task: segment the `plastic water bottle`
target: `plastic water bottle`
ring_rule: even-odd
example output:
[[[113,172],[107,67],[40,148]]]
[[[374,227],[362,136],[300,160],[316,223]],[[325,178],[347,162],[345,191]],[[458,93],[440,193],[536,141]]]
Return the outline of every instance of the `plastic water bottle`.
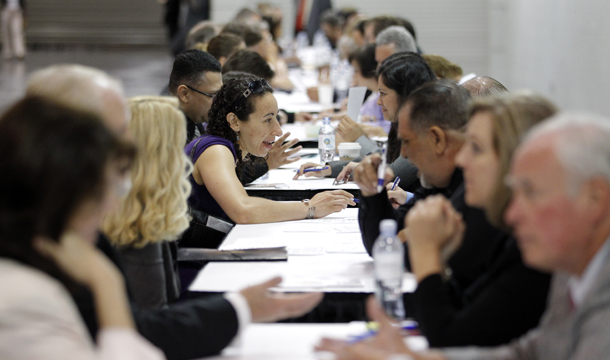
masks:
[[[324,117],[323,124],[320,129],[318,135],[318,144],[320,159],[320,163],[324,164],[328,162],[333,161],[335,153],[335,130],[330,124],[330,117]]]
[[[397,320],[402,320],[405,316],[405,312],[402,294],[402,283],[404,268],[404,249],[400,240],[396,237],[397,229],[396,221],[392,219],[386,219],[381,221],[380,226],[380,234],[375,243],[373,249],[373,254],[375,269],[376,297],[379,303],[384,309],[389,316]]]
[[[337,103],[341,103],[341,101],[347,97],[351,81],[353,76],[351,66],[347,60],[339,59],[337,54],[336,62],[331,62],[331,76],[333,80],[333,85],[336,91],[337,95]]]

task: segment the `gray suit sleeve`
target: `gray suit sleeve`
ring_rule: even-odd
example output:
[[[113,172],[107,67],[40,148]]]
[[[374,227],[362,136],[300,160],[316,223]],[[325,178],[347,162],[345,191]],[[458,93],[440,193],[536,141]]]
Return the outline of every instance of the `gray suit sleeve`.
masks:
[[[362,158],[372,153],[381,151],[381,148],[378,147],[376,142],[372,140],[365,135],[362,135],[355,141],[361,145],[360,156]]]
[[[539,336],[539,329],[533,329],[525,335],[507,345],[493,348],[472,347],[450,348],[443,349],[443,353],[448,360],[543,360],[538,358],[538,353],[535,346]],[[591,359],[596,358],[591,356]]]

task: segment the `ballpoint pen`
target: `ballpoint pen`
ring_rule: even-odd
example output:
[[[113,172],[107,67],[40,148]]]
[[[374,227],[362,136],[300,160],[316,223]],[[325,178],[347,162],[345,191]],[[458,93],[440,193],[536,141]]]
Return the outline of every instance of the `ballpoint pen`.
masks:
[[[396,185],[397,187],[400,182],[400,178],[401,177],[397,176],[394,181],[390,190],[393,191],[394,189],[395,191]]]
[[[329,166],[326,166],[322,167],[317,167],[307,168],[303,170],[303,173],[312,172],[314,172],[326,170],[330,168]],[[300,174],[300,170],[296,170],[294,171]]]
[[[387,166],[387,143],[384,143],[382,148],[381,155],[381,161],[379,165],[377,170],[378,172],[378,176],[377,191],[378,193],[382,191],[384,187],[386,164]]]
[[[376,335],[378,331],[378,324],[374,322],[372,323],[367,323],[367,330],[364,334],[358,335],[350,336],[349,344],[352,344],[360,342]],[[407,320],[401,324],[396,326],[400,326],[401,332],[405,335],[419,335],[418,326],[416,322]]]

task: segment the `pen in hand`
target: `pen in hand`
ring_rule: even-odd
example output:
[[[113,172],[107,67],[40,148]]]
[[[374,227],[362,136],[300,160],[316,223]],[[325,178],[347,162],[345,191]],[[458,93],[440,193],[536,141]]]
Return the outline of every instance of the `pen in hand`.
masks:
[[[391,191],[395,190],[396,186],[398,186],[398,185],[400,182],[401,181],[399,176],[396,176],[395,180],[394,181],[390,190]]]
[[[326,170],[330,168],[329,166],[325,166],[323,167],[317,167],[307,168],[303,170],[303,174],[305,173],[312,172],[316,172]],[[294,171],[297,173],[300,174],[300,170],[298,169]]]

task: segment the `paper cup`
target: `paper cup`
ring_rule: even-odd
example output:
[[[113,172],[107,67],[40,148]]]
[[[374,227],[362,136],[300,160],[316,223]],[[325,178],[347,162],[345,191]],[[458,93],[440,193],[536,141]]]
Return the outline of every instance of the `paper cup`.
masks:
[[[350,161],[360,156],[361,144],[354,142],[343,142],[338,145],[338,150],[341,161]]]

